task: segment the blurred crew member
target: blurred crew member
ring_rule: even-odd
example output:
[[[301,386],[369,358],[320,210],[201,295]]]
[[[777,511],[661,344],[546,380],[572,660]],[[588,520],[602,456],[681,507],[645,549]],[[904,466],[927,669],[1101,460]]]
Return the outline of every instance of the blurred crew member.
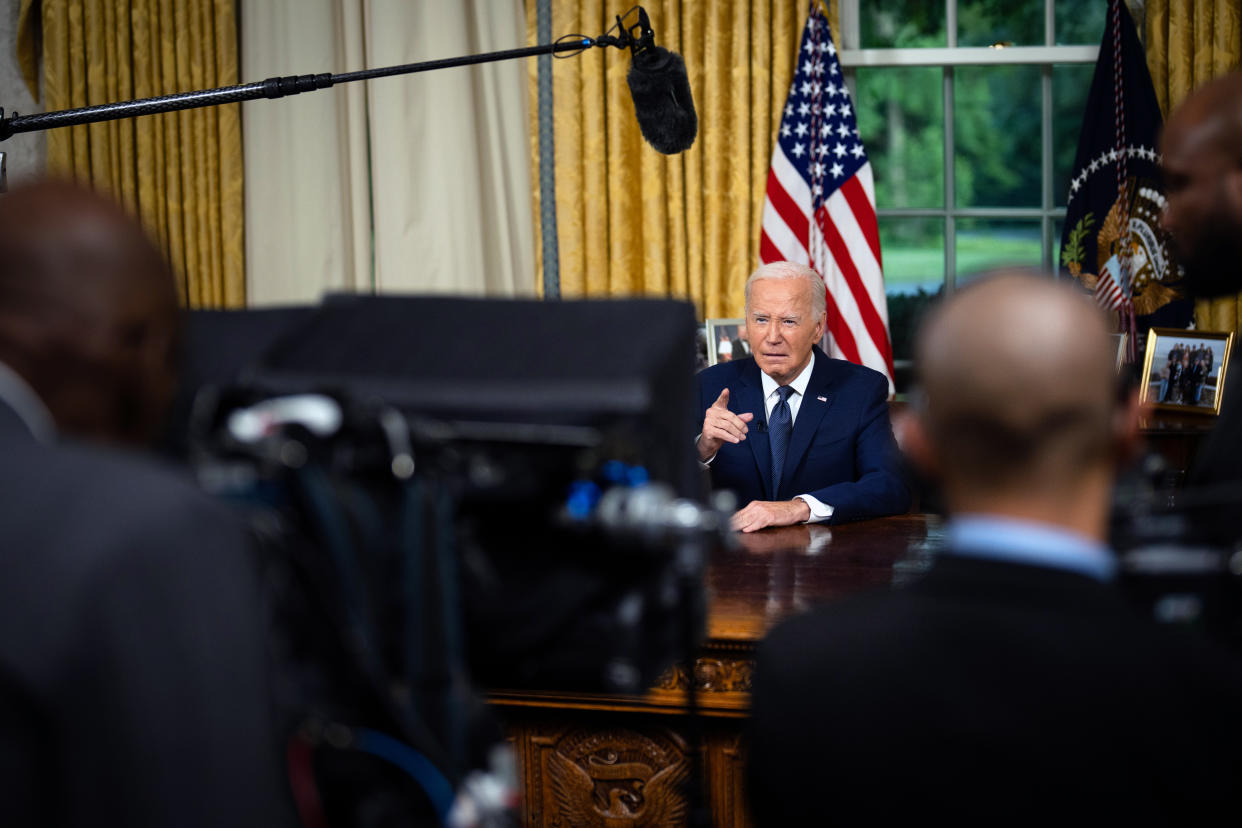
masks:
[[[1163,225],[1171,233],[1175,257],[1182,267],[1189,292],[1197,298],[1211,298],[1235,294],[1242,290],[1242,72],[1236,71],[1200,87],[1172,112],[1162,135],[1162,163],[1167,201]],[[1227,374],[1220,418],[1199,453],[1187,477],[1187,487],[1218,486],[1222,506],[1214,533],[1221,542],[1231,542],[1240,535],[1232,505],[1242,498],[1242,372],[1235,367]]]
[[[131,454],[89,443],[139,444],[154,434],[172,392],[178,309],[172,273],[136,222],[109,200],[67,184],[41,183],[18,188],[0,199],[0,716],[0,813],[6,826],[264,826],[285,824],[285,802],[269,711],[262,618],[247,537],[224,510],[178,476]]]

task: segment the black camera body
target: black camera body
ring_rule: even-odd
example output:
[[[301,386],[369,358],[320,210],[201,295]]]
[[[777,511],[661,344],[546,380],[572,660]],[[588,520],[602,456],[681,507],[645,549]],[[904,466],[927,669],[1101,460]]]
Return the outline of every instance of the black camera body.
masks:
[[[191,315],[189,379],[195,402],[182,404],[184,449],[205,488],[245,509],[259,538],[269,595],[277,707],[287,735],[293,789],[317,792],[298,808],[321,807],[333,826],[440,823],[478,774],[504,775],[503,731],[483,703],[481,689],[528,687],[639,694],[697,643],[704,626],[703,570],[709,548],[726,536],[727,518],[700,504],[701,478],[693,460],[693,310],[684,303],[657,301],[557,303],[353,296],[328,298],[321,307]],[[463,319],[495,336],[462,340]],[[495,824],[506,824],[513,814],[498,806]]]
[[[1123,477],[1116,488],[1110,528],[1110,544],[1119,556],[1119,578],[1123,591],[1141,612],[1157,622],[1190,626],[1242,654],[1242,525],[1235,526],[1237,505],[1242,499],[1242,490],[1232,484],[1218,487],[1175,489],[1169,487],[1163,461],[1156,455],[1145,458],[1139,470]]]

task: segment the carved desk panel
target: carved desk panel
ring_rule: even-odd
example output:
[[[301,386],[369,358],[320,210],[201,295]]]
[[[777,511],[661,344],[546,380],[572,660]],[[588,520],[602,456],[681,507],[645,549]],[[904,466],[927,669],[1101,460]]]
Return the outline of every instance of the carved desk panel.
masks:
[[[909,515],[840,526],[802,526],[773,529],[738,538],[736,547],[716,553],[705,576],[708,601],[707,636],[693,670],[698,702],[703,717],[705,790],[715,826],[734,828],[749,825],[744,798],[742,733],[749,699],[755,645],[774,624],[817,603],[870,588],[885,588],[921,571],[940,536],[940,522],[932,516]],[[646,694],[630,696],[557,692],[495,690],[487,696],[505,720],[519,760],[524,796],[524,826],[647,826],[684,824],[686,805],[680,786],[689,771],[685,728],[686,690],[690,678],[680,665],[669,669]]]

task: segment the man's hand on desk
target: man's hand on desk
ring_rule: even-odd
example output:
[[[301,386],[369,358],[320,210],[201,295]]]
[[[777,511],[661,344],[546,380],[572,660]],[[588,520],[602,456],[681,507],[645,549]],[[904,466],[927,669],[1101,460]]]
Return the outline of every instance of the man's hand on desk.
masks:
[[[788,501],[753,501],[733,515],[731,519],[731,528],[744,532],[753,532],[766,527],[795,525],[806,522],[811,516],[810,506],[801,498]]]
[[[706,410],[701,435],[697,444],[698,455],[701,462],[705,462],[714,457],[723,443],[727,442],[736,444],[746,439],[748,424],[754,417],[753,413],[735,414],[728,409],[729,389],[725,388],[714,403]]]

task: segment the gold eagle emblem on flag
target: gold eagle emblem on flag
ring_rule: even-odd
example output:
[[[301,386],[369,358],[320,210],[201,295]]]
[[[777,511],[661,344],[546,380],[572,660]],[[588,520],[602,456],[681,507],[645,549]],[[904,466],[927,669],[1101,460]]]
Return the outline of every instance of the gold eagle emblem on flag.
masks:
[[[1090,211],[1083,214],[1070,231],[1061,253],[1062,264],[1089,290],[1094,292],[1104,272],[1128,272],[1133,312],[1139,316],[1149,315],[1165,305],[1184,296],[1180,288],[1181,271],[1169,252],[1167,235],[1159,223],[1166,199],[1153,182],[1129,177],[1124,191],[1112,204],[1096,234],[1095,261],[1088,264],[1088,241],[1095,224],[1095,214]],[[1123,229],[1123,212],[1129,216]]]

